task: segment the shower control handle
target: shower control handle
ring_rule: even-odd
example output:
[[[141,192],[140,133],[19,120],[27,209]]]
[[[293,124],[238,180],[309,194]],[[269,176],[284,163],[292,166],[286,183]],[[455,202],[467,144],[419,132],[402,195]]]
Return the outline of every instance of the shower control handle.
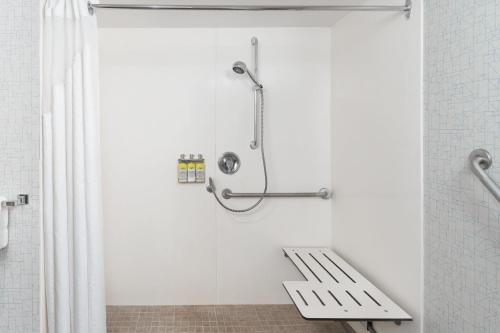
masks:
[[[218,166],[221,172],[222,172],[227,175],[231,175],[235,173],[239,170],[241,163],[240,159],[236,153],[232,152],[226,152],[219,158],[218,162]]]

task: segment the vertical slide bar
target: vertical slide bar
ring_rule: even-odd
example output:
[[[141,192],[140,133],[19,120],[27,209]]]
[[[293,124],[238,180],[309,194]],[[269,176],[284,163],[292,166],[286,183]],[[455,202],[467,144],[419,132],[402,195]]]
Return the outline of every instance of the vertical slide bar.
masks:
[[[253,89],[254,91],[254,138],[249,147],[253,150],[257,149],[258,145],[258,122],[259,100],[259,94],[258,89],[262,89],[255,85]],[[256,37],[252,37],[251,42],[252,47],[253,51],[254,71],[253,71],[255,79],[258,81],[258,40]]]

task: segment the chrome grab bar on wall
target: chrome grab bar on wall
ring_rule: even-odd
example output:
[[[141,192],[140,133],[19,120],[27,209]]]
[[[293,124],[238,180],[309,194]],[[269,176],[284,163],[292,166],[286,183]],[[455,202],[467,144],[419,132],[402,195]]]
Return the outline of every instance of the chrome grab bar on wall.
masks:
[[[234,193],[229,189],[223,189],[222,194],[223,198],[227,199],[236,198],[259,198],[261,197],[270,198],[316,198],[329,199],[331,195],[327,188],[322,188],[317,192],[297,192],[275,193],[264,193],[266,194],[258,193]]]
[[[469,160],[471,164],[472,171],[479,179],[483,184],[492,194],[499,203],[500,201],[500,188],[495,182],[485,171],[492,166],[492,158],[489,152],[483,149],[474,149],[469,156]]]
[[[250,147],[253,151],[258,148],[258,124],[259,102],[259,93],[258,89],[263,89],[257,85],[253,86],[254,98],[254,138],[252,142],[251,140]],[[253,75],[258,82],[258,74],[259,70],[258,65],[258,39],[252,36],[251,43],[253,49],[254,57],[254,68]]]

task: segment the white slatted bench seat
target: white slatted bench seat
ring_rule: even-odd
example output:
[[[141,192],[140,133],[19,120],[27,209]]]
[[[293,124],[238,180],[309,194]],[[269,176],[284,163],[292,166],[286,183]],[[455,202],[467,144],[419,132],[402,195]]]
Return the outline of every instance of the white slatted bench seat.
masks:
[[[330,320],[367,321],[367,329],[371,332],[375,332],[372,321],[393,321],[398,324],[402,321],[409,321],[413,318],[408,314],[340,257],[329,248],[283,248],[285,255],[291,260],[307,281],[284,281],[283,285],[303,317],[312,320]]]

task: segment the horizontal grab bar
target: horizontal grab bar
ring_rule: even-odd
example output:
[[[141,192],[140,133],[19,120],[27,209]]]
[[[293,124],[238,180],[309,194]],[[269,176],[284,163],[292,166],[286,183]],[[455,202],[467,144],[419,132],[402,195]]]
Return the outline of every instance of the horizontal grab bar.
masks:
[[[332,196],[329,190],[325,188],[321,188],[318,192],[295,192],[273,193],[264,193],[266,194],[258,193],[234,193],[229,189],[223,189],[222,194],[223,198],[227,199],[236,198],[258,198],[262,197],[269,198],[317,198],[328,199]]]
[[[474,149],[469,156],[469,160],[471,164],[472,171],[489,191],[491,192],[498,202],[500,202],[500,188],[495,182],[485,171],[491,167],[492,163],[492,158],[489,152],[483,149]]]

